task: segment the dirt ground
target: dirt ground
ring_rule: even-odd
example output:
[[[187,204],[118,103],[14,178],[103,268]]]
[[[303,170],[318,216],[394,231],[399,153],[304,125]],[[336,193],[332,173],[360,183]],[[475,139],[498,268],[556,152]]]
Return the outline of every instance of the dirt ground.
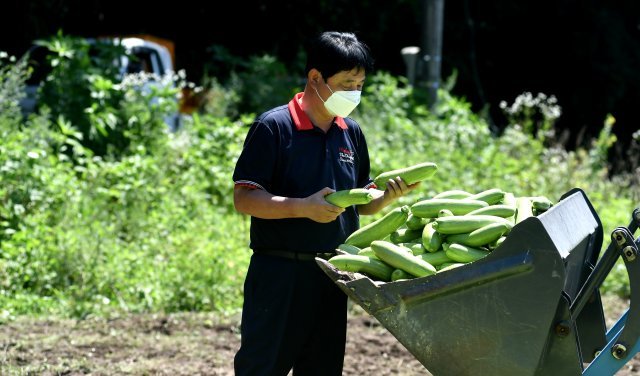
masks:
[[[209,313],[169,315],[136,315],[107,319],[94,318],[80,321],[56,319],[20,319],[0,326],[0,375],[213,375],[226,376],[233,375],[232,361],[239,344],[238,318],[221,318]],[[343,375],[388,375],[409,376],[430,375],[424,367],[385,329],[372,317],[354,305],[349,314],[347,347]],[[605,298],[605,314],[608,320],[627,308],[629,303],[613,298]],[[640,375],[640,356],[637,356],[615,375],[621,376]]]

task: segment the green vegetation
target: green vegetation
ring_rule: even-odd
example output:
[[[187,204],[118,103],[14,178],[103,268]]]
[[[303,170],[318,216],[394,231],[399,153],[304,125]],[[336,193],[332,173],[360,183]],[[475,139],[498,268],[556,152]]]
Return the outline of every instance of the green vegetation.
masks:
[[[140,81],[115,82],[108,66],[87,66],[85,45],[70,37],[59,35],[46,42],[57,55],[51,81],[42,87],[39,111],[24,119],[18,105],[28,73],[24,59],[15,59],[0,53],[0,278],[0,322],[19,315],[53,314],[78,317],[110,314],[114,312],[193,311],[237,312],[241,308],[243,280],[250,254],[248,247],[248,218],[233,211],[231,174],[250,121],[271,102],[286,103],[300,81],[287,76],[280,63],[270,57],[256,58],[226,79],[208,78],[201,112],[189,117],[180,131],[169,133],[162,117],[175,109],[179,88],[145,92],[138,89]],[[409,197],[399,200],[397,207],[415,202],[416,198],[458,188],[473,193],[496,187],[520,196],[545,196],[555,200],[572,187],[580,187],[587,193],[603,222],[607,246],[609,233],[617,226],[627,225],[640,196],[631,175],[608,176],[607,153],[616,140],[612,133],[613,117],[603,127],[599,137],[586,147],[567,151],[553,134],[553,123],[559,115],[559,106],[545,98],[502,106],[514,121],[498,135],[491,132],[487,122],[462,99],[451,96],[447,88],[440,90],[440,103],[430,112],[403,79],[381,72],[370,78],[361,105],[353,115],[364,128],[371,153],[373,175],[430,160],[438,164],[438,172]],[[606,291],[623,295],[630,293],[624,267],[618,264],[603,287]],[[379,218],[387,212],[363,218],[363,226]],[[181,80],[180,74],[166,79]]]

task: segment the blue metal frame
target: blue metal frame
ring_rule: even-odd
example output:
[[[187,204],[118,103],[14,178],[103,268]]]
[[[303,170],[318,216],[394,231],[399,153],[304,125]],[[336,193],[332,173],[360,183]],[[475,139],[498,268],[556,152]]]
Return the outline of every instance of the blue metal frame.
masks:
[[[620,369],[640,351],[640,318],[637,312],[640,308],[640,291],[634,287],[640,283],[640,254],[638,250],[638,241],[633,239],[631,232],[624,228],[617,228],[612,235],[614,244],[617,240],[617,247],[625,264],[630,282],[630,307],[621,315],[617,321],[606,334],[607,344],[583,372],[584,376],[592,376],[613,375]],[[633,218],[637,218],[637,210]]]
[[[594,376],[613,375],[634,357],[640,350],[640,341],[636,341],[635,345],[628,351],[626,356],[620,359],[616,359],[613,355],[611,351],[601,351],[590,365],[584,370],[583,375],[586,376]],[[615,345],[624,327],[629,312],[629,308],[618,320],[607,333],[607,338],[608,342],[605,348],[610,349]]]

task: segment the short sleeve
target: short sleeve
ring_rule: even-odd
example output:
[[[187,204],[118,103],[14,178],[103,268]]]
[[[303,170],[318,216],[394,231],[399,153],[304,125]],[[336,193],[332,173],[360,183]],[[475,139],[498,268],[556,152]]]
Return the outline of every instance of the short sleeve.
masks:
[[[277,154],[276,149],[277,142],[275,133],[264,122],[256,121],[251,126],[245,139],[242,151],[237,161],[233,175],[233,180],[235,185],[240,185],[269,191],[271,188]]]

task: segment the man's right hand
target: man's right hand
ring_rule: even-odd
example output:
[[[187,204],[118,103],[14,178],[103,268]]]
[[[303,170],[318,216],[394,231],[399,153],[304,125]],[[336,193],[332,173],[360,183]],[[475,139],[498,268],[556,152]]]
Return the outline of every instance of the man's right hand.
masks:
[[[331,204],[325,200],[325,196],[336,191],[327,187],[326,187],[319,191],[303,199],[304,203],[305,216],[316,222],[323,223],[333,222],[345,209]]]

